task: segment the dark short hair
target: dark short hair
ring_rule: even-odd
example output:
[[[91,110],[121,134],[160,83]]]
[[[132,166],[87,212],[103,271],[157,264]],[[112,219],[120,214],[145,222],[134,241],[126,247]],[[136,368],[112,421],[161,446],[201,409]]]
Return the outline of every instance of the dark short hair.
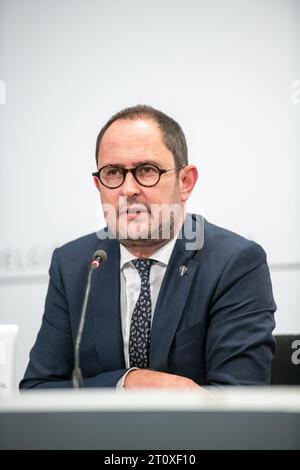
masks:
[[[164,113],[152,107],[145,105],[137,105],[132,107],[126,108],[113,115],[101,129],[97,138],[95,155],[96,157],[96,164],[98,164],[98,155],[101,142],[104,134],[112,123],[118,120],[132,120],[146,118],[154,120],[158,125],[162,133],[164,143],[169,150],[170,150],[174,157],[175,166],[178,167],[188,164],[188,151],[185,136],[179,124],[173,119]]]

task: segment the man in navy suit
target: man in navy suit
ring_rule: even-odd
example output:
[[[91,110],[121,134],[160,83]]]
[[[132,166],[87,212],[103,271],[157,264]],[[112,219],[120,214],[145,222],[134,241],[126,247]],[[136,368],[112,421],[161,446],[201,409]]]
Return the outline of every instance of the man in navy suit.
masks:
[[[273,335],[275,306],[265,252],[259,245],[240,236],[210,223],[201,216],[187,214],[185,206],[197,180],[197,168],[188,163],[185,137],[179,125],[164,113],[147,106],[136,106],[122,111],[111,118],[101,130],[97,140],[96,155],[98,170],[94,175],[95,184],[99,192],[107,224],[107,230],[85,236],[54,251],[50,271],[50,278],[42,325],[30,356],[30,361],[20,388],[51,388],[72,386],[71,376],[74,365],[74,344],[77,334],[89,262],[95,251],[102,248],[109,258],[94,274],[80,353],[80,361],[84,387],[165,388],[198,389],[207,385],[251,385],[269,383],[274,345]]]

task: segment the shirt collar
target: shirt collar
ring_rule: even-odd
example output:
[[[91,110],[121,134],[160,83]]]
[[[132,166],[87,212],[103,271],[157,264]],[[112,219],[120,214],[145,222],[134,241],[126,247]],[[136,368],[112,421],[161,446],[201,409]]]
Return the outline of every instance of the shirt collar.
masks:
[[[177,237],[174,237],[168,242],[156,251],[150,258],[153,259],[164,266],[168,265],[172,252],[177,239]],[[137,257],[133,255],[120,243],[120,264],[121,270],[128,263],[137,258]]]

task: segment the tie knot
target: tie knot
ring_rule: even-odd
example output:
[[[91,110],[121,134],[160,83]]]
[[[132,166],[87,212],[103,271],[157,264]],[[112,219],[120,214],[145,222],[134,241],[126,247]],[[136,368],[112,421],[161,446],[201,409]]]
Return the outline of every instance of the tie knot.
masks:
[[[149,259],[136,259],[131,261],[139,273],[141,277],[148,276],[149,276],[151,265],[155,263],[156,261],[153,259],[147,258]]]

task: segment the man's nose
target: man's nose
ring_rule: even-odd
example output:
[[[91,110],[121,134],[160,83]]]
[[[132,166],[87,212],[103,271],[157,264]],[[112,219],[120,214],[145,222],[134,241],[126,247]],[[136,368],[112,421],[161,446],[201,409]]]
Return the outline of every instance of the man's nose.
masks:
[[[121,187],[121,194],[128,197],[132,197],[133,195],[140,194],[141,190],[141,187],[136,180],[131,172],[127,172],[125,179],[122,186]]]

